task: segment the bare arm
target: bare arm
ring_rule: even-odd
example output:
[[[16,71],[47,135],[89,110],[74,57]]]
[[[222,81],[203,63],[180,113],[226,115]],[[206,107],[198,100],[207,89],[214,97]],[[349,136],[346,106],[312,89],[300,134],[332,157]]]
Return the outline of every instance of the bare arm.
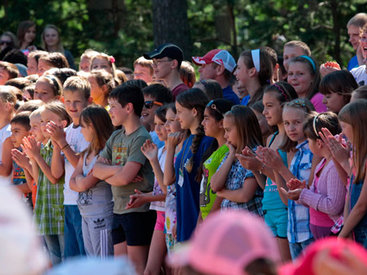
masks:
[[[61,178],[64,174],[65,170],[64,169],[64,159],[62,155],[61,154],[61,150],[57,143],[53,141],[53,150],[51,162],[51,172],[54,178]]]
[[[113,186],[125,186],[129,184],[138,174],[138,173],[142,166],[142,164],[137,162],[129,161],[124,166],[120,166],[118,171],[113,175],[112,176],[105,179],[105,181]]]
[[[95,177],[90,173],[86,176],[83,175],[82,167],[83,165],[83,159],[84,158],[80,157],[78,163],[78,164],[73,173],[70,180],[69,184],[71,189],[77,192],[83,192],[93,187],[98,183],[99,179]]]
[[[230,190],[224,189],[222,190],[217,192],[217,195],[234,202],[243,203],[249,202],[254,196],[257,188],[258,188],[258,185],[255,179],[256,178],[246,178],[243,185],[241,189],[235,190]]]
[[[215,173],[211,178],[210,183],[211,188],[213,192],[217,192],[225,187],[225,183],[227,178],[227,176],[232,166],[233,162],[235,158],[235,154],[234,149],[230,150],[226,159],[223,164],[219,167]],[[229,146],[233,148],[230,144]]]
[[[2,162],[0,165],[0,175],[3,176],[8,176],[11,174],[12,168],[12,162],[11,151],[13,148],[13,146],[10,137],[9,137],[4,141],[2,151]]]
[[[347,237],[353,230],[367,213],[367,176],[365,176],[360,195],[355,205],[346,219],[344,223],[344,225],[339,235],[341,237]]]

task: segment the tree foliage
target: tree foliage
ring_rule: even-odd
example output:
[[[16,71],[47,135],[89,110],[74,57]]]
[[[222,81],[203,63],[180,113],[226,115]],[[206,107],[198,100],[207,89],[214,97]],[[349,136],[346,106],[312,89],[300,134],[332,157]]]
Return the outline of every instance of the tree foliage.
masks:
[[[312,0],[187,0],[187,17],[190,28],[190,33],[180,35],[187,35],[191,36],[193,55],[201,55],[213,48],[220,47],[231,51],[236,57],[242,50],[267,45],[272,47],[281,53],[284,42],[295,39],[305,41],[311,48],[317,61],[336,60],[345,65],[353,54],[353,50],[349,44],[345,27],[348,20],[358,12],[363,12],[367,10],[365,0],[352,0],[348,1],[328,0],[322,1]],[[117,61],[117,65],[130,67],[134,59],[143,53],[152,49],[155,38],[153,24],[153,8],[152,1],[146,0],[28,0],[13,1],[4,0],[0,8],[0,25],[1,31],[11,31],[16,33],[17,26],[20,21],[30,19],[36,22],[38,29],[38,43],[43,27],[47,24],[55,24],[61,29],[62,37],[65,47],[70,50],[77,59],[86,48],[93,48],[114,55]],[[172,10],[168,13],[174,16],[176,11]],[[160,1],[154,1],[158,6]]]

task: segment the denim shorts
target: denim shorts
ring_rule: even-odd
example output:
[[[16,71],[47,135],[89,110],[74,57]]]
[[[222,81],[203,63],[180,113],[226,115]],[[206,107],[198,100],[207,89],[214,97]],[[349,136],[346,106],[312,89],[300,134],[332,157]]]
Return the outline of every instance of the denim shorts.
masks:
[[[265,222],[271,230],[274,236],[276,237],[283,238],[287,238],[287,230],[288,216],[288,212],[287,208],[280,208],[282,209],[268,210],[264,211],[264,218]]]

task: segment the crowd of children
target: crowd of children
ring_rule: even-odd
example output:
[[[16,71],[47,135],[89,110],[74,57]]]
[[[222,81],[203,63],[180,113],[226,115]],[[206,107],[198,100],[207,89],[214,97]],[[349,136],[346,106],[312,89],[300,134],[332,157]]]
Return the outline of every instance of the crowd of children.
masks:
[[[22,48],[27,56],[28,76],[21,77],[17,66],[0,60],[0,183],[13,185],[33,215],[36,226],[53,266],[71,257],[84,255],[102,258],[126,254],[139,274],[196,274],[194,270],[209,274],[228,274],[220,268],[235,268],[221,266],[218,250],[215,258],[205,242],[198,247],[211,258],[186,258],[186,268],[168,266],[164,256],[172,254],[174,264],[179,256],[171,252],[194,236],[193,242],[215,232],[219,235],[210,241],[225,253],[230,253],[236,242],[257,233],[252,228],[246,237],[235,234],[244,225],[224,224],[229,216],[242,218],[233,211],[252,213],[249,217],[241,217],[258,224],[259,234],[264,230],[277,251],[274,256],[263,252],[246,262],[247,274],[257,274],[261,265],[268,268],[263,274],[274,274],[273,265],[265,261],[270,258],[274,263],[300,259],[309,244],[331,236],[352,239],[367,249],[367,158],[367,85],[367,14],[358,14],[348,22],[348,28],[358,27],[357,63],[350,73],[330,62],[318,66],[308,46],[303,41],[290,41],[285,44],[281,63],[274,49],[267,47],[243,51],[236,62],[228,51],[216,49],[191,60],[199,66],[200,81],[195,83],[195,71],[190,62],[184,61],[182,50],[176,45],[167,42],[134,61],[134,75],[125,74],[126,68],[116,68],[114,57],[92,50],[85,51],[80,59],[79,72],[70,68],[67,51],[57,49],[48,36],[58,29],[49,24],[45,30],[48,52],[31,47],[31,41],[22,41]],[[213,228],[203,234],[215,211],[216,223],[234,239],[216,243],[229,238]],[[209,260],[218,260],[218,268],[198,269]],[[34,25],[28,24],[28,29],[33,32]]]

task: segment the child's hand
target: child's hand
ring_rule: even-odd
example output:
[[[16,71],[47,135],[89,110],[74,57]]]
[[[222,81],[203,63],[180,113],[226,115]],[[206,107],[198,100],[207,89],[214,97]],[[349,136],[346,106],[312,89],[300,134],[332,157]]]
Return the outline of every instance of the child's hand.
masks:
[[[158,149],[156,145],[150,140],[146,140],[146,141],[141,148],[142,153],[143,153],[148,160],[151,161],[156,158],[157,158],[158,153]]]
[[[126,207],[124,208],[127,209],[136,208],[141,206],[147,203],[146,194],[136,189],[134,190],[135,194],[131,195],[130,196],[130,200]]]
[[[35,158],[39,156],[40,154],[40,150],[41,146],[40,142],[37,142],[35,138],[33,136],[23,137],[23,143],[21,146],[23,150],[29,158]]]
[[[337,162],[341,163],[348,159],[350,155],[350,145],[346,143],[343,139],[341,135],[334,137],[331,133],[327,128],[322,128],[320,133],[319,134],[322,140],[327,146],[333,157]]]
[[[229,155],[231,156],[235,156],[236,150],[236,149],[232,144],[227,142],[226,144],[229,149]]]
[[[331,61],[325,63],[320,66],[320,71],[321,77],[323,77],[330,73],[334,72],[335,71],[341,70],[340,66],[337,62]]]
[[[293,178],[289,180],[286,184],[289,189],[289,190],[302,189],[306,188],[306,182],[304,181],[301,182],[299,179]]]
[[[240,162],[241,165],[245,168],[252,171],[258,171],[262,169],[264,165],[263,164],[263,163],[258,160],[254,152],[252,152],[250,148],[246,146],[242,151],[242,154],[236,154],[236,156]]]
[[[176,133],[171,133],[168,135],[167,142],[167,147],[176,147],[182,140],[184,136],[184,134],[180,132],[174,132]]]
[[[65,133],[63,127],[61,126],[56,125],[56,123],[52,121],[51,121],[47,123],[46,128],[47,131],[50,135],[52,140],[56,141],[60,147],[60,142],[64,141],[65,139]]]
[[[13,161],[15,161],[17,165],[24,169],[25,168],[29,165],[29,158],[27,157],[25,152],[22,152],[17,149],[12,149],[11,152],[12,157]]]
[[[288,199],[296,201],[299,200],[300,195],[303,189],[298,189],[286,191],[288,190],[286,190],[282,187],[280,187],[279,191],[283,193]]]
[[[267,166],[273,169],[280,169],[282,166],[282,160],[278,152],[270,148],[266,147],[263,147],[259,150],[258,155],[258,159]]]

